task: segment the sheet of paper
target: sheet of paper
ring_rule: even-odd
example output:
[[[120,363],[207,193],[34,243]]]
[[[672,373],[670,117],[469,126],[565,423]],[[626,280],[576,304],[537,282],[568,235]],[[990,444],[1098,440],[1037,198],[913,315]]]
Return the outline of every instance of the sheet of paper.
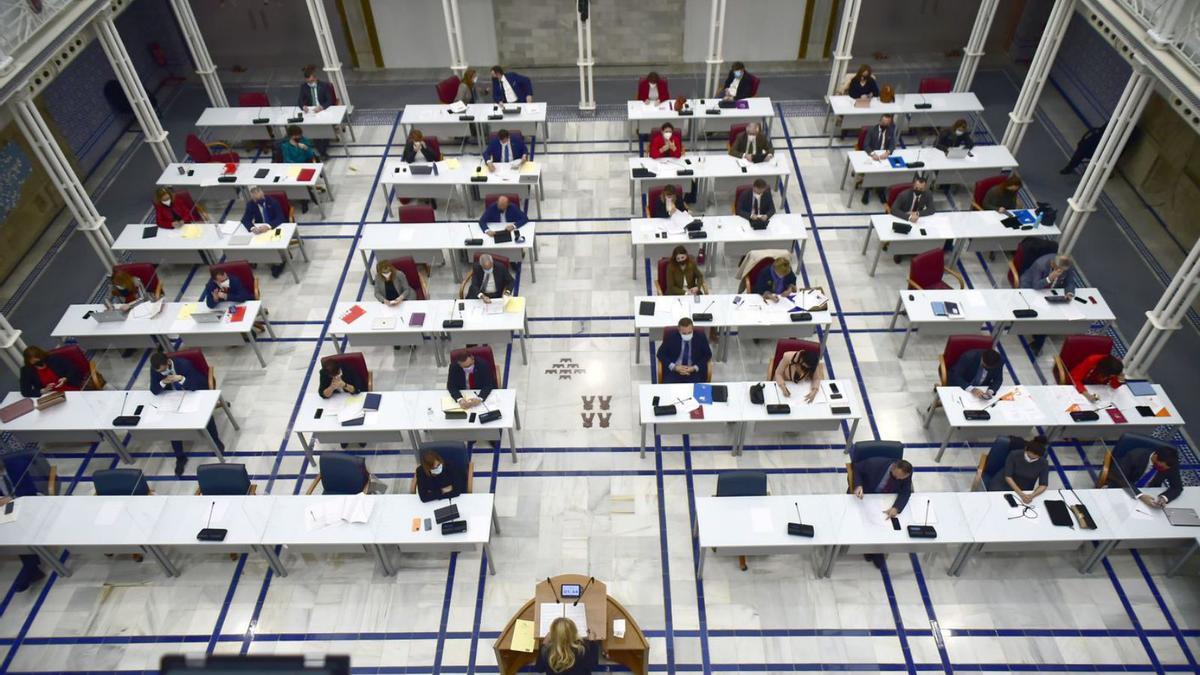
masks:
[[[700,407],[702,405],[692,397],[688,397],[688,398],[680,400],[674,404],[677,406],[677,412],[688,413]]]
[[[490,303],[485,303],[482,305],[483,315],[497,315],[504,314],[506,302],[494,301]]]
[[[543,637],[548,634],[550,625],[554,620],[563,616],[563,604],[554,602],[556,603],[540,603],[539,612],[539,618],[538,635]]]
[[[444,396],[441,401],[441,407],[443,412],[461,412],[463,410],[451,396]]]
[[[131,317],[137,319],[150,319],[156,316],[162,310],[163,304],[162,299],[154,302],[144,302],[134,307],[130,312]]]
[[[762,533],[769,532],[771,528],[771,513],[769,508],[753,508],[750,513],[752,530],[757,533]]]
[[[95,518],[93,524],[99,526],[109,526],[115,524],[123,511],[123,506],[120,501],[110,500],[104,503],[97,509]]]
[[[240,222],[235,220],[229,220],[217,226],[219,234],[223,236],[231,236],[243,228]]]
[[[510,650],[531,653],[535,650],[534,622],[527,620],[519,619],[515,622],[513,636],[511,641]]]
[[[444,160],[445,165],[446,169],[451,170],[455,170],[459,169],[460,165],[460,159],[452,157]]]
[[[352,523],[365,523],[369,521],[375,504],[374,500],[364,493],[358,494],[346,497],[342,515],[343,520]]]
[[[281,240],[283,235],[283,230],[277,228],[258,234],[253,237],[253,242],[256,244],[262,244],[274,242]]]
[[[504,310],[507,313],[512,313],[519,314],[524,312],[526,305],[526,298],[514,296],[515,297],[510,297],[505,305]]]
[[[527,175],[536,174],[540,169],[540,165],[534,161],[525,161],[520,168],[520,173]]]
[[[297,179],[303,167],[298,166],[291,168],[287,171],[287,175],[293,180]]]
[[[176,318],[180,321],[190,319],[193,313],[197,308],[197,303],[185,303],[180,308]]]
[[[588,626],[586,611],[586,606],[582,601],[578,604],[570,603],[563,603],[563,616],[571,620],[576,624],[577,632],[582,636],[587,636]]]
[[[675,233],[682,232],[685,226],[692,222],[693,219],[691,215],[685,211],[677,210],[669,217],[671,227],[667,228],[669,232],[674,228],[677,232]]]
[[[183,239],[199,239],[203,234],[203,228],[200,224],[192,223],[183,226],[180,230],[180,237]]]

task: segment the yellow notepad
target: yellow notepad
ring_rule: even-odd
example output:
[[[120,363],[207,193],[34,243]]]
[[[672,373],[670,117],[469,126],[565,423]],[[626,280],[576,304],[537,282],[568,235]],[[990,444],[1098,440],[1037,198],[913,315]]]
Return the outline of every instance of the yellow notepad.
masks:
[[[282,229],[277,228],[259,234],[253,237],[253,242],[259,244],[272,242],[281,239],[283,234]]]
[[[296,167],[290,168],[287,172],[288,176],[293,180],[297,179],[303,167]]]
[[[520,313],[524,311],[526,304],[526,299],[523,297],[515,296],[508,298],[505,308],[505,312],[510,313]]]
[[[196,303],[187,303],[182,305],[179,311],[177,318],[180,320],[184,320],[189,319],[196,308]]]
[[[510,648],[514,651],[532,653],[535,649],[534,622],[527,620],[518,619],[514,624],[514,629]]]
[[[446,168],[449,170],[458,170],[460,163],[458,158],[451,157],[444,160]]]
[[[442,397],[441,406],[443,412],[465,412],[454,399],[449,396]]]
[[[180,230],[180,236],[184,239],[193,239],[200,238],[203,232],[202,227],[198,224],[185,224]]]
[[[521,165],[520,170],[520,174],[533,174],[539,172],[539,165],[534,161],[527,161]]]

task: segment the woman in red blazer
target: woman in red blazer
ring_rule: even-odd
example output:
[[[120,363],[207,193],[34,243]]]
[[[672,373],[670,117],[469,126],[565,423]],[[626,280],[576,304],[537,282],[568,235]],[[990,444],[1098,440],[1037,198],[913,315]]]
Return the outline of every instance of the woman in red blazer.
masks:
[[[649,101],[653,103],[659,103],[670,100],[670,96],[668,86],[666,79],[660,77],[657,72],[650,72],[647,76],[639,81],[637,98],[644,103]],[[651,100],[651,88],[653,88],[657,95],[656,99]]]
[[[675,129],[671,123],[667,122],[662,125],[658,133],[653,134],[650,141],[649,156],[654,159],[666,157],[680,158],[683,154],[684,150],[681,134]]]
[[[193,222],[190,200],[178,199],[169,187],[161,187],[156,190],[154,207],[156,222],[159,228],[172,229]]]

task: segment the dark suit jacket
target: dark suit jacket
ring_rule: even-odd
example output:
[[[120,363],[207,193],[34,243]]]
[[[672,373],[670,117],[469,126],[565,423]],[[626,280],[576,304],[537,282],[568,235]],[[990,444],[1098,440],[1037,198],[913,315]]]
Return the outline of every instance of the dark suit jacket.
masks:
[[[1149,448],[1139,448],[1126,453],[1119,462],[1121,470],[1130,481],[1136,483],[1146,471],[1149,465],[1149,460],[1153,450]],[[1175,500],[1182,494],[1183,485],[1181,472],[1178,466],[1166,472],[1160,473],[1155,470],[1151,478],[1147,483],[1147,487],[1167,487],[1163,493],[1168,502]],[[1116,486],[1123,486],[1120,473],[1114,472],[1110,473],[1110,478]]]
[[[252,291],[244,287],[238,278],[231,275],[228,278],[230,283],[228,291],[228,297],[227,302],[236,303],[246,302],[254,299]],[[214,308],[220,303],[212,295],[217,288],[217,284],[215,279],[210,278],[206,284],[200,298],[209,308]]]
[[[774,282],[771,273],[772,268],[768,266],[762,270],[754,281],[753,292],[761,295],[770,292],[774,293]],[[791,272],[784,279],[784,288],[797,285],[797,279],[795,273]]]
[[[402,153],[402,158],[404,162],[409,163],[415,162],[417,153],[413,143],[410,141],[405,143]],[[426,142],[421,149],[421,154],[424,159],[429,162],[434,162],[438,159],[435,151]]]
[[[773,147],[769,138],[766,134],[760,132],[755,137],[755,153],[754,157],[757,162],[766,156],[766,154],[773,154]],[[749,142],[749,137],[748,133],[743,131],[738,135],[733,144],[730,151],[731,156],[740,157],[746,153]]]
[[[443,470],[441,474],[435,476],[426,473],[422,467],[418,467],[415,473],[417,492],[422,502],[428,502],[443,499],[450,499],[466,492],[467,480],[467,467],[462,466],[451,460],[443,457]],[[451,489],[447,492],[442,490],[447,486]]]
[[[519,228],[528,222],[528,218],[522,209],[510,202],[504,213],[506,222],[510,223]],[[486,232],[488,223],[499,223],[501,220],[498,202],[494,202],[487,207],[479,220],[480,228]]]
[[[749,72],[744,72],[736,90],[734,98],[739,100],[751,97],[751,78]],[[732,71],[730,71],[722,84],[722,96],[734,80],[734,76]]]
[[[949,128],[944,130],[940,133],[934,146],[944,152],[949,148],[961,146],[970,149],[974,147],[974,141],[969,130],[961,136],[958,136],[953,128]]]
[[[68,384],[75,387],[83,387],[87,373],[80,373],[78,369],[64,357],[51,354],[45,360],[47,366],[56,376],[65,378]],[[20,372],[20,389],[23,396],[30,397],[41,397],[42,384],[34,368],[28,365],[22,365]]]
[[[498,163],[502,161],[503,154],[502,145],[499,138],[493,138],[489,143],[483,154],[484,161]],[[511,147],[510,152],[512,161],[516,161],[528,154],[526,146],[522,138],[514,135],[509,138]]]
[[[854,462],[854,487],[863,487],[864,493],[873,494],[896,460],[885,457],[873,457]],[[891,492],[897,495],[893,505],[899,513],[906,507],[913,490],[911,474],[907,479],[901,480],[892,479]]]
[[[669,218],[670,216],[667,212],[666,205],[660,195],[659,199],[650,202],[649,206],[651,218]],[[688,209],[683,195],[677,194],[675,200],[675,209],[687,212]]]
[[[503,76],[508,81],[514,92],[519,103],[523,103],[533,93],[532,84],[530,79],[516,72],[506,72]],[[498,79],[493,77],[492,80],[492,95],[494,103],[505,103],[504,88]]]
[[[753,207],[754,194],[752,189],[743,192],[736,205],[736,214],[749,220]],[[766,190],[760,198],[760,214],[770,217],[776,213],[771,190]]]
[[[866,85],[860,83],[858,78],[854,78],[848,87],[847,94],[851,97],[856,99],[866,95],[874,97],[878,97],[880,94],[879,86],[875,78],[872,76],[867,78]]]
[[[184,382],[171,384],[166,390],[174,390],[195,391],[208,389],[208,380],[188,360],[181,358],[170,358],[171,364],[176,374],[184,377]],[[161,394],[164,390],[161,381],[163,376],[150,368],[150,390],[155,395]]]
[[[449,366],[447,385],[448,392],[456,401],[463,397],[462,390],[467,389],[477,389],[479,393],[478,397],[485,401],[493,390],[498,387],[492,367],[484,363],[480,359],[476,359],[473,373],[475,386],[471,387],[470,382],[465,372],[457,362],[452,361]]]
[[[694,329],[692,334],[691,347],[691,364],[698,367],[698,371],[688,379],[670,370],[671,364],[678,363],[682,355],[683,341],[681,336],[677,331],[669,334],[660,346],[657,352],[657,357],[662,365],[664,382],[706,382],[709,364],[712,354],[707,338],[703,330]]]
[[[332,85],[328,82],[317,80],[317,96],[319,105],[323,108],[328,108],[336,104],[334,92]],[[297,105],[303,107],[312,105],[312,97],[309,86],[306,82],[301,82],[298,93]]]
[[[863,143],[863,151],[868,153],[876,152],[881,150],[894,151],[896,146],[895,123],[883,129],[877,124],[869,128]]]
[[[974,387],[974,382],[981,367],[981,362],[984,351],[980,349],[966,351],[948,371],[948,385],[968,389]],[[1004,365],[1002,360],[999,365],[993,369],[988,370],[981,387],[996,392],[1002,387],[1004,375]]]
[[[357,371],[344,366],[341,370],[341,375],[343,382],[350,385],[355,388],[357,394],[368,390],[367,386]],[[323,392],[329,387],[332,382],[332,376],[326,372],[324,368],[320,368],[319,373],[319,386],[318,393],[323,398],[330,398],[325,396]]]
[[[494,261],[492,270],[496,291],[489,297],[496,298],[502,296],[505,291],[513,292],[514,280],[507,266]],[[472,265],[471,281],[465,297],[471,299],[477,299],[481,291],[484,273],[481,265],[477,262]]]
[[[252,200],[247,201],[241,221],[242,225],[250,231],[255,223],[265,223],[275,228],[284,222],[284,215],[278,202],[272,196],[265,196],[261,211],[258,203]],[[265,210],[266,218],[262,217]]]
[[[921,216],[927,216],[935,214],[930,191],[927,189],[920,193],[916,199],[916,208],[912,208],[914,203],[914,192],[912,188],[908,188],[899,194],[893,204],[892,209],[893,214],[901,218],[906,217],[909,212],[915,210]]]

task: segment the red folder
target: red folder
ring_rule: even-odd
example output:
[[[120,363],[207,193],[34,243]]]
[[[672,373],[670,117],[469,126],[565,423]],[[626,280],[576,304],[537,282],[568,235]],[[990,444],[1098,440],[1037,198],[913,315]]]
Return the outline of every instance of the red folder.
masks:
[[[341,316],[342,322],[349,324],[366,313],[365,309],[358,305],[354,305]]]
[[[230,311],[229,316],[229,321],[233,323],[242,321],[245,317],[246,313],[246,306],[237,306]]]
[[[297,176],[297,182],[307,182],[311,180],[315,174],[315,169],[309,168],[304,168],[306,169],[301,169]]]
[[[704,409],[702,405],[693,410],[689,413],[689,417],[692,419],[700,420],[704,419]]]
[[[1105,410],[1115,424],[1123,424],[1127,423],[1127,420],[1123,413],[1117,408],[1108,408]]]

